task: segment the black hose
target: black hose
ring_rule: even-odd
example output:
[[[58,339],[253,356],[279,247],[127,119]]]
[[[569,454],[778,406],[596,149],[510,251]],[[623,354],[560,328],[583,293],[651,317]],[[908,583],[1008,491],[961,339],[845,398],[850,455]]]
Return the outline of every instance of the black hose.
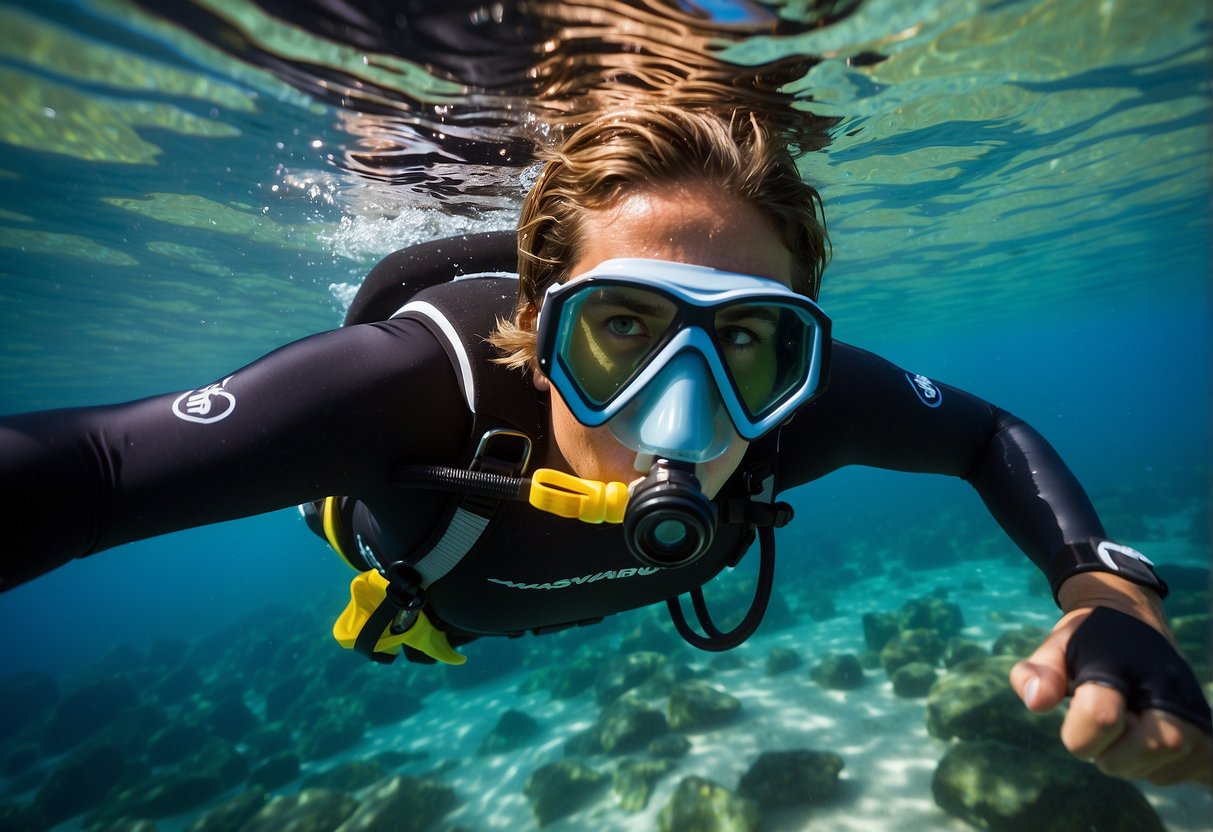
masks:
[[[531,481],[527,478],[513,477],[478,471],[440,466],[418,465],[408,465],[397,468],[393,474],[393,484],[402,488],[440,491],[505,500],[527,501]]]
[[[707,637],[694,632],[688,624],[678,598],[669,599],[667,603],[672,621],[677,631],[686,642],[699,649],[714,652],[723,652],[734,648],[745,642],[756,631],[766,612],[773,586],[775,555],[774,532],[770,526],[758,527],[760,546],[760,558],[756,589],[750,608],[741,622],[732,630],[726,633],[717,629],[709,614],[700,589],[691,592],[696,615]]]

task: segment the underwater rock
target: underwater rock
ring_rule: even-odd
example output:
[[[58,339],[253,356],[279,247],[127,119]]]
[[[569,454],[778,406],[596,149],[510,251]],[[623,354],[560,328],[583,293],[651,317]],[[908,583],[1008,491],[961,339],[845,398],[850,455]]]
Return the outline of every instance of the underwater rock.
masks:
[[[1026,709],[1009,684],[1008,673],[1017,659],[1007,656],[967,662],[955,667],[938,679],[929,691],[926,710],[926,723],[929,735],[941,739],[957,738],[963,740],[993,739],[1040,750],[1056,749],[1062,717],[1059,713],[1036,714]]]
[[[43,747],[49,753],[60,753],[99,733],[125,711],[139,705],[139,693],[135,685],[124,675],[110,678],[95,679],[85,684],[60,700],[43,734]]]
[[[203,681],[199,673],[189,664],[177,667],[161,678],[152,688],[153,696],[162,705],[173,705],[181,702],[202,689]]]
[[[229,696],[208,705],[203,712],[203,718],[212,732],[219,737],[238,743],[260,726],[260,722],[241,698]]]
[[[240,832],[246,823],[266,805],[266,792],[260,788],[255,787],[244,793],[229,799],[200,815],[186,828],[186,832]]]
[[[5,747],[3,751],[3,758],[0,764],[0,775],[10,778],[16,778],[30,771],[37,763],[40,757],[38,749],[30,745],[22,745],[14,748]]]
[[[112,794],[90,819],[94,822],[113,822],[123,818],[163,818],[173,816],[197,807],[222,794],[227,788],[216,772],[191,772],[179,770],[140,781],[135,785]]]
[[[50,826],[38,808],[30,803],[0,805],[0,832],[45,832]]]
[[[674,763],[668,760],[645,761],[641,760],[627,760],[619,763],[613,774],[613,787],[622,807],[628,811],[639,812],[647,806],[654,784],[674,768]]]
[[[294,752],[286,751],[265,758],[253,766],[247,779],[250,785],[260,787],[267,791],[272,791],[293,781],[300,776],[300,759]]]
[[[0,739],[14,738],[32,722],[49,711],[58,701],[60,694],[59,687],[53,678],[44,673],[29,671],[3,677],[0,681]]]
[[[365,759],[369,762],[385,767],[389,772],[407,765],[412,766],[426,760],[429,755],[427,751],[421,750],[410,751],[390,749],[375,754]]]
[[[147,704],[122,711],[100,732],[94,736],[94,740],[116,744],[130,757],[141,757],[145,755],[148,739],[156,733],[171,724],[170,718],[160,706]]]
[[[710,675],[710,673],[697,671],[685,664],[668,660],[660,669],[639,685],[629,691],[627,695],[632,698],[647,702],[652,702],[668,697],[677,685],[686,681]]]
[[[833,596],[826,593],[817,592],[809,595],[804,599],[803,608],[811,620],[819,622],[834,618],[837,614],[837,609]]]
[[[791,648],[777,647],[769,651],[766,663],[766,675],[771,676],[778,675],[792,670],[800,666],[802,658],[799,652]]]
[[[882,666],[890,677],[900,667],[913,662],[921,662],[933,666],[940,663],[945,647],[943,640],[934,631],[925,629],[912,629],[899,632],[880,650],[880,660]]]
[[[484,739],[477,752],[478,756],[483,756],[502,753],[512,750],[524,744],[540,733],[540,724],[528,715],[519,711],[511,709],[502,714],[496,725]]]
[[[291,713],[305,698],[305,694],[312,681],[309,677],[291,675],[280,679],[269,688],[265,695],[265,717],[268,722],[286,720]]]
[[[670,727],[677,731],[695,731],[713,728],[729,723],[738,715],[741,709],[741,701],[725,692],[702,681],[694,680],[679,685],[671,692],[668,709]]]
[[[1013,656],[1017,658],[1025,658],[1031,655],[1048,636],[1050,631],[1039,627],[1027,626],[1005,631],[994,643],[991,650],[993,656]]]
[[[1131,783],[1104,775],[1093,766],[1065,755],[1043,754],[995,741],[957,743],[942,759],[933,776],[932,791],[936,803],[947,812],[978,827],[996,832],[1072,832],[1076,830],[1098,830],[1102,832],[1164,832],[1164,827],[1148,802]]]
[[[895,695],[904,698],[919,698],[927,695],[937,677],[936,671],[931,665],[920,662],[912,662],[900,667],[891,674],[890,678]]]
[[[670,726],[665,715],[659,711],[637,701],[625,698],[617,700],[603,709],[596,724],[595,735],[602,750],[609,754],[622,754],[641,749],[655,738],[669,732]]]
[[[357,792],[389,776],[390,772],[380,763],[368,760],[351,760],[310,776],[303,781],[302,788],[335,791]]]
[[[598,673],[594,686],[596,701],[601,705],[607,705],[617,699],[629,690],[638,686],[647,680],[662,668],[667,661],[665,656],[651,651],[643,651],[610,658]]]
[[[1159,575],[1168,585],[1170,593],[1164,603],[1169,615],[1176,615],[1200,612],[1208,609],[1207,604],[1203,607],[1197,606],[1190,609],[1184,608],[1191,598],[1198,603],[1206,600],[1201,596],[1207,596],[1211,586],[1210,568],[1167,564],[1160,564],[1155,568]]]
[[[146,746],[146,755],[149,762],[157,766],[174,764],[189,756],[202,750],[211,740],[213,736],[205,727],[191,722],[173,722],[152,735]]]
[[[330,700],[328,708],[315,720],[302,723],[299,735],[298,749],[301,757],[308,762],[327,758],[357,744],[362,739],[364,727],[361,713],[347,708],[343,700]]]
[[[684,644],[668,624],[654,617],[645,617],[635,627],[620,638],[618,651],[623,654],[642,651],[655,652],[668,656],[681,648]]]
[[[157,828],[153,820],[124,818],[109,823],[93,824],[88,825],[88,832],[157,832]]]
[[[543,827],[583,808],[596,796],[604,784],[605,775],[576,761],[563,760],[540,767],[529,776],[523,789],[539,827]]]
[[[879,612],[875,613],[865,613],[862,617],[862,624],[864,633],[865,643],[868,649],[878,653],[900,630],[899,622],[897,614],[890,612]]]
[[[156,638],[147,651],[146,657],[148,667],[162,673],[175,668],[187,666],[183,661],[183,657],[186,656],[191,644],[185,639],[173,637]]]
[[[424,832],[456,806],[455,790],[449,785],[436,780],[400,775],[395,775],[372,785],[361,797],[356,811],[337,828],[335,832]]]
[[[569,757],[588,757],[604,753],[604,749],[598,735],[598,726],[575,734],[564,743],[564,756]]]
[[[582,657],[566,665],[544,668],[534,671],[520,689],[521,694],[541,690],[548,690],[551,700],[560,701],[574,698],[592,687],[599,674],[600,667],[597,661]]]
[[[294,742],[290,729],[283,723],[275,722],[260,727],[244,737],[244,744],[254,757],[265,757],[277,753],[294,749]]]
[[[810,678],[822,688],[834,690],[851,690],[862,686],[865,680],[864,671],[858,658],[852,654],[835,654],[831,653],[811,669]]]
[[[898,614],[898,624],[901,631],[924,629],[933,631],[944,640],[959,633],[964,627],[963,616],[959,607],[955,604],[947,602],[937,597],[922,597],[907,601],[901,608]]]
[[[747,668],[750,664],[749,660],[741,653],[735,650],[717,654],[710,660],[710,666],[716,670],[726,671]]]
[[[759,821],[759,806],[755,801],[738,795],[713,782],[697,776],[683,778],[677,787],[670,801],[658,814],[658,826],[661,832],[757,832]]]
[[[7,775],[11,778],[7,784],[7,793],[14,795],[36,790],[48,779],[47,771],[40,768],[31,768],[13,775]]]
[[[763,808],[792,805],[819,804],[830,800],[837,792],[839,775],[844,766],[842,758],[832,752],[804,749],[798,750],[763,752],[740,779],[738,793],[757,802]]]
[[[164,818],[195,808],[215,798],[244,780],[248,771],[248,760],[226,741],[212,737],[205,747],[185,758],[173,769],[143,776],[136,781],[114,790],[94,814],[93,821],[110,822],[124,818]]]
[[[654,758],[675,759],[685,756],[692,746],[690,740],[679,734],[667,734],[652,741],[647,748],[649,754]]]
[[[35,798],[34,805],[50,826],[98,806],[123,779],[126,767],[126,756],[118,746],[108,743],[93,743],[70,753],[54,770]]]
[[[989,652],[978,643],[964,639],[952,638],[947,641],[943,658],[945,667],[950,668],[967,661],[984,659],[989,656]]]
[[[986,583],[980,578],[971,575],[960,582],[960,591],[967,595],[975,595],[986,591]]]
[[[1198,679],[1206,684],[1213,680],[1213,671],[1210,667],[1210,660],[1213,656],[1213,616],[1204,613],[1178,616],[1171,620],[1171,629],[1181,652],[1187,659]]]
[[[177,768],[182,772],[212,775],[220,782],[222,791],[240,784],[247,776],[249,769],[248,758],[229,743],[215,739],[202,749],[186,758]]]
[[[354,813],[358,806],[358,800],[345,793],[321,789],[306,789],[295,795],[275,797],[267,803],[241,827],[240,832],[332,832]]]
[[[124,644],[117,644],[104,653],[85,671],[87,675],[100,679],[112,676],[127,675],[141,681],[147,675],[148,665],[147,656],[140,650],[130,645]]]
[[[420,711],[423,705],[421,698],[402,690],[394,680],[381,674],[368,682],[362,687],[359,696],[364,702],[363,712],[366,723],[372,726],[390,725],[401,721]]]
[[[730,578],[714,581],[705,593],[710,614],[718,629],[726,632],[736,626],[748,612],[755,597],[756,582],[753,576],[730,576]],[[767,609],[758,632],[767,634],[798,625],[798,619],[791,609],[782,591],[777,586],[770,594]]]
[[[354,651],[339,650],[326,652],[321,662],[312,675],[320,682],[320,686],[330,695],[339,695],[358,692],[364,690],[365,686],[378,679],[384,678],[382,673],[376,671],[377,663],[368,661]]]

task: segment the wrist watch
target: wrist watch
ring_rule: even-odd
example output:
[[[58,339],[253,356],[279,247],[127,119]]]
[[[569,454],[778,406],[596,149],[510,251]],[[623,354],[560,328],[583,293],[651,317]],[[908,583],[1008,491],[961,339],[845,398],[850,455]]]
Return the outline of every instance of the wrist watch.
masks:
[[[1092,537],[1085,541],[1069,543],[1060,549],[1051,560],[1047,574],[1055,600],[1063,582],[1074,575],[1086,572],[1099,572],[1113,574],[1156,592],[1160,598],[1165,598],[1169,591],[1167,585],[1156,573],[1152,562],[1135,549],[1100,537]]]

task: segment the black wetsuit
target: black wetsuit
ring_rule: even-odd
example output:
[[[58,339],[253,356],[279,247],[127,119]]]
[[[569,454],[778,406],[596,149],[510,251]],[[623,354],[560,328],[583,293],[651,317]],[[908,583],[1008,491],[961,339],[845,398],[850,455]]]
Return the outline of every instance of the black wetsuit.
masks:
[[[128,541],[296,505],[330,495],[349,495],[361,501],[355,520],[378,551],[408,551],[429,534],[450,498],[444,494],[400,490],[391,479],[400,464],[461,465],[473,423],[447,354],[426,328],[411,319],[348,326],[292,343],[233,373],[209,391],[175,392],[126,404],[11,416],[0,421],[0,479],[4,486],[5,537],[0,587],[9,588],[67,562]],[[828,390],[780,430],[776,478],[783,491],[850,464],[958,476],[972,483],[1011,538],[1044,570],[1065,544],[1104,534],[1085,492],[1049,445],[1030,426],[983,400],[905,371],[870,353],[836,341]],[[737,525],[722,528],[711,551],[692,566],[667,570],[637,569],[616,526],[592,526],[543,514],[524,504],[510,504],[487,536],[452,572],[429,588],[428,602],[446,625],[469,634],[509,633],[584,621],[676,596],[706,582],[726,565],[745,532]],[[508,236],[483,235],[463,244],[435,243],[390,257],[367,281],[372,285],[404,270],[445,280],[456,262],[465,272],[512,265],[513,246]],[[568,470],[541,427],[534,436],[539,464]],[[538,396],[526,375],[519,374],[520,395]],[[350,313],[378,318],[363,299]],[[741,494],[736,476],[721,493]]]

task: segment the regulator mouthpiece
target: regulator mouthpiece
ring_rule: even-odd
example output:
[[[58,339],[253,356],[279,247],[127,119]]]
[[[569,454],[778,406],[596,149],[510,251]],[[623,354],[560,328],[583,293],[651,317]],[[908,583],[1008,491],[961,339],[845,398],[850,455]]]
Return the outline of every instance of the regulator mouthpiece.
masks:
[[[715,507],[702,491],[692,464],[658,457],[648,475],[633,487],[623,521],[626,544],[635,559],[646,566],[665,568],[679,567],[692,563],[705,553],[713,541],[717,519]]]

